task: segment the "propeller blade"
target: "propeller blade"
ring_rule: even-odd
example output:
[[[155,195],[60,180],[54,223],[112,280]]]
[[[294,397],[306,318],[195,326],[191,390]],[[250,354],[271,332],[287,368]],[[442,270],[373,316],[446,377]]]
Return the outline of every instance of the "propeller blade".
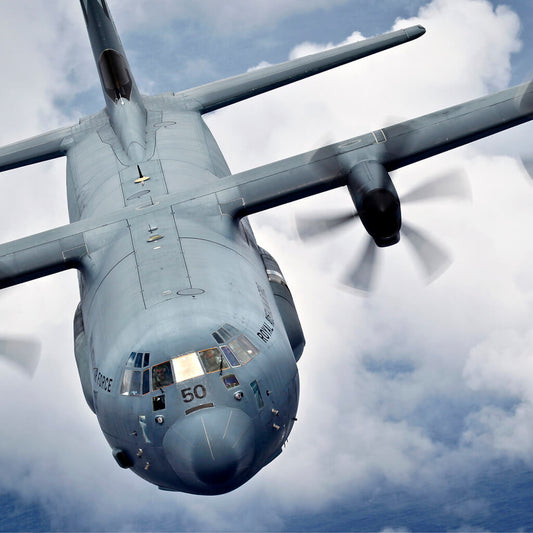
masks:
[[[451,262],[449,255],[439,246],[435,243],[427,236],[419,230],[403,222],[401,231],[411,245],[426,274],[428,282],[431,282],[444,272]]]
[[[20,367],[31,377],[35,371],[39,360],[40,350],[40,343],[32,339],[14,338],[0,338],[0,357],[13,363]]]
[[[349,212],[351,213],[327,217],[297,217],[296,219],[297,233],[301,240],[304,240],[316,237],[341,227],[352,220],[358,217],[357,213],[353,212]]]
[[[366,247],[360,259],[353,269],[348,274],[345,278],[344,284],[353,288],[367,292],[371,290],[373,281],[377,267],[377,247],[372,239],[369,237]]]
[[[407,203],[411,202],[445,197],[452,198],[471,200],[472,196],[471,188],[465,172],[452,172],[441,175],[428,182],[416,187],[404,195],[402,195],[401,203]]]

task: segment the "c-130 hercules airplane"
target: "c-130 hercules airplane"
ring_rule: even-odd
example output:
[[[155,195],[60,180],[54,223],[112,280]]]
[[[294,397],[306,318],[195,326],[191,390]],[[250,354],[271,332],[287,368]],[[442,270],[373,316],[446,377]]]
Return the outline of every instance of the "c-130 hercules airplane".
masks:
[[[72,268],[78,269],[81,300],[74,317],[75,356],[85,399],[96,416],[118,464],[163,489],[198,494],[222,494],[242,485],[279,454],[295,422],[299,392],[297,363],[306,343],[291,294],[276,260],[256,243],[247,215],[338,187],[347,187],[358,216],[372,239],[369,250],[398,243],[402,227],[400,202],[388,172],[533,119],[533,88],[526,84],[296,156],[232,175],[201,115],[422,36],[425,28],[416,26],[177,93],[143,97],[139,92],[105,0],[80,0],[106,103],[105,109],[72,125],[0,149],[0,167],[2,171],[66,155],[69,225],[0,245],[0,287],[6,287]],[[356,287],[366,286],[365,266],[354,270],[347,283]]]

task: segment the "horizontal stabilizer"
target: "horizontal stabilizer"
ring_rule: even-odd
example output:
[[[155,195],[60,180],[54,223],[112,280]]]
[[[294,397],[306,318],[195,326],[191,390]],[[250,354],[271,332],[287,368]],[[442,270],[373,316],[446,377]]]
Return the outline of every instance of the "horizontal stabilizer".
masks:
[[[41,162],[66,155],[72,136],[72,127],[67,127],[59,129],[8,145],[0,148],[0,172],[27,165]]]
[[[228,79],[218,81],[176,94],[191,100],[191,108],[204,114],[311,76],[413,40],[423,35],[426,31],[422,26],[418,25],[321,52],[276,65],[254,70]]]

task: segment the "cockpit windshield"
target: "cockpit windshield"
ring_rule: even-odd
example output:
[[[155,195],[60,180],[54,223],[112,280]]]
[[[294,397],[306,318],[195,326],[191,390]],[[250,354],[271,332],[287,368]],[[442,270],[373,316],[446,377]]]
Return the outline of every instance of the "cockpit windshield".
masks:
[[[149,370],[148,368],[151,354],[142,352],[132,352],[128,358],[121,385],[121,395],[125,395],[138,396],[146,394],[150,391],[149,374]],[[140,370],[144,368],[146,370]]]
[[[229,364],[224,355],[218,347],[214,347],[216,348],[212,348],[198,352],[199,357],[203,367],[206,373],[212,373],[210,372],[220,371],[229,368]]]
[[[203,375],[203,371],[195,351],[194,353],[187,354],[174,358],[172,361],[176,382],[180,382],[189,379]]]
[[[152,385],[153,391],[163,387],[170,385],[174,382],[173,379],[169,361],[168,361],[161,364],[157,365],[152,368]]]
[[[247,337],[241,334],[232,325],[226,324],[212,334],[219,345],[211,348],[179,355],[171,359],[148,368],[149,364],[150,354],[141,352],[132,352],[128,358],[123,376],[121,390],[121,395],[141,396],[168,386],[201,376],[241,366],[246,364],[260,352]]]

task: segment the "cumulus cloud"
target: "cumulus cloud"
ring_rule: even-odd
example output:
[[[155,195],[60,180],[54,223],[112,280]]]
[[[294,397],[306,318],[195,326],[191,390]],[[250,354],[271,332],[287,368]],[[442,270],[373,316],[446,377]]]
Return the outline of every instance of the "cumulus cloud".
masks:
[[[460,475],[471,482],[494,457],[531,461],[533,436],[527,429],[533,406],[528,375],[533,338],[527,319],[531,314],[532,277],[530,228],[533,192],[517,174],[519,168],[513,158],[482,153],[472,146],[398,171],[393,175],[400,193],[444,170],[466,169],[476,200],[472,207],[442,202],[404,208],[405,217],[438,237],[457,258],[449,270],[426,289],[403,242],[385,251],[376,294],[364,299],[342,290],[337,282],[364,245],[364,233],[358,224],[312,245],[302,244],[294,237],[294,212],[329,212],[351,206],[347,191],[339,190],[252,217],[258,240],[277,257],[294,294],[308,343],[300,364],[302,396],[298,420],[283,454],[246,485],[232,494],[210,499],[162,493],[115,465],[95,419],[84,404],[72,353],[71,319],[77,302],[75,274],[66,273],[2,292],[0,310],[6,332],[31,332],[43,340],[43,360],[32,383],[2,362],[2,413],[7,437],[0,444],[3,486],[47,507],[61,526],[78,530],[80,522],[94,529],[152,529],[147,517],[157,517],[158,529],[227,530],[228,509],[239,510],[236,530],[281,530],[287,514],[325,509],[336,502],[387,487],[407,489],[419,494],[456,485]],[[422,23],[429,33],[415,42],[217,112],[207,118],[234,172],[376,129],[400,117],[409,118],[505,87],[510,77],[510,55],[519,48],[519,21],[512,11],[483,0],[435,0],[421,9],[417,18],[397,21],[392,29]],[[37,7],[42,21],[31,36],[19,38],[16,28],[23,24],[27,12],[15,2],[3,0],[0,14],[14,23],[0,37],[4,51],[16,41],[25,60],[2,58],[6,83],[0,89],[4,102],[18,102],[5,106],[2,139],[7,142],[60,125],[67,119],[53,104],[79,89],[79,81],[94,76],[93,64],[65,77],[63,67],[81,57],[89,64],[90,54],[74,47],[58,48],[57,31],[80,32],[79,14]],[[2,175],[3,241],[65,222],[64,163],[55,162]],[[144,17],[148,5],[116,2],[119,16]],[[487,506],[484,499],[476,499],[455,510],[466,520]],[[320,50],[330,45],[306,43],[292,50],[290,57]],[[160,3],[156,11],[181,17],[178,4]],[[278,14],[307,9],[301,2],[292,2],[274,11]],[[187,7],[204,14],[211,5],[206,0]],[[263,22],[272,16],[258,8],[255,19]],[[346,40],[361,39],[357,31]]]
[[[223,4],[218,3],[214,0],[191,0],[177,3],[170,0],[165,0],[158,3],[158,10],[154,14],[150,10],[151,4],[145,0],[137,2],[132,6],[131,2],[117,0],[113,5],[113,10],[123,26],[133,28],[137,27],[152,28],[168,24],[168,20],[197,20],[216,29],[219,33],[230,33],[234,31],[246,31],[260,26],[273,24],[290,16],[303,13],[312,12],[318,9],[329,9],[335,6],[344,4],[347,0],[273,0],[267,3],[259,2],[250,3],[244,0],[237,0]],[[147,19],[146,14],[149,9],[152,16]]]

